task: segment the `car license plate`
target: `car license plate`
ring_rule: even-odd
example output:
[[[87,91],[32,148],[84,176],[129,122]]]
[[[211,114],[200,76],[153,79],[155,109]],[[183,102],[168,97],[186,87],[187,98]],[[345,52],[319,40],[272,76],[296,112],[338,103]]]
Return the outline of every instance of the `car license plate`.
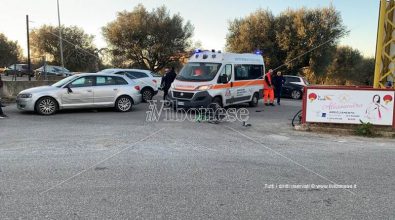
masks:
[[[182,102],[177,102],[178,105],[184,105],[186,103]]]

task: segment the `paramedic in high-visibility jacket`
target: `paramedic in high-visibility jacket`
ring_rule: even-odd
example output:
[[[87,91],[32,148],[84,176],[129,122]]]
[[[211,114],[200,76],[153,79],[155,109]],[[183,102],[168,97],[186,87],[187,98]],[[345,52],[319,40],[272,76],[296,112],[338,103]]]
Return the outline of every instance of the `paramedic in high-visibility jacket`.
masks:
[[[265,74],[264,81],[264,102],[267,107],[269,105],[274,106],[274,89],[272,83],[272,77],[273,71],[271,68],[268,73]]]

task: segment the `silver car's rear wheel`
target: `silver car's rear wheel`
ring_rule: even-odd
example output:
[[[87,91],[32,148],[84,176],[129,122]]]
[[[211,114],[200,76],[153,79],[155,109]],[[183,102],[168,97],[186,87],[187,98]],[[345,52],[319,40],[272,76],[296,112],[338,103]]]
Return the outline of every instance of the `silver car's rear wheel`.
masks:
[[[58,109],[57,103],[53,98],[49,97],[44,97],[40,99],[39,99],[36,104],[36,110],[39,114],[46,115],[50,115],[54,114],[57,110],[57,107]]]
[[[131,110],[132,106],[132,99],[130,97],[124,96],[122,96],[118,98],[115,104],[116,110],[122,112],[127,112]]]

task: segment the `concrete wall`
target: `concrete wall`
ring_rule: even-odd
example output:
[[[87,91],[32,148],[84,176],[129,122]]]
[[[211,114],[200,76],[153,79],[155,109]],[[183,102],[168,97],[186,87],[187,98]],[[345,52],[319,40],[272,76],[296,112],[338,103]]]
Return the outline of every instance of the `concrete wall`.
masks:
[[[0,90],[0,96],[1,98],[10,99],[15,99],[18,93],[23,90],[30,88],[35,87],[54,84],[58,80],[53,80],[55,81],[3,81],[3,86]]]

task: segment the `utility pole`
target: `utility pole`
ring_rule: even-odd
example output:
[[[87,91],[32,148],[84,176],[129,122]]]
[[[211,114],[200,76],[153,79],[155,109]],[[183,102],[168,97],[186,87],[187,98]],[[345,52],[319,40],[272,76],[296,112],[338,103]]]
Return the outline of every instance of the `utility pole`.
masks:
[[[60,15],[59,4],[59,0],[57,0],[57,5],[58,17],[58,21],[59,37],[59,44],[60,48],[61,62],[62,70],[64,73],[64,64],[63,51],[62,34],[61,28]]]
[[[31,80],[31,66],[30,51],[30,47],[29,30],[29,19],[28,15],[26,15],[26,19],[27,35],[27,51],[28,59],[27,57],[28,61],[28,76],[30,82]]]

